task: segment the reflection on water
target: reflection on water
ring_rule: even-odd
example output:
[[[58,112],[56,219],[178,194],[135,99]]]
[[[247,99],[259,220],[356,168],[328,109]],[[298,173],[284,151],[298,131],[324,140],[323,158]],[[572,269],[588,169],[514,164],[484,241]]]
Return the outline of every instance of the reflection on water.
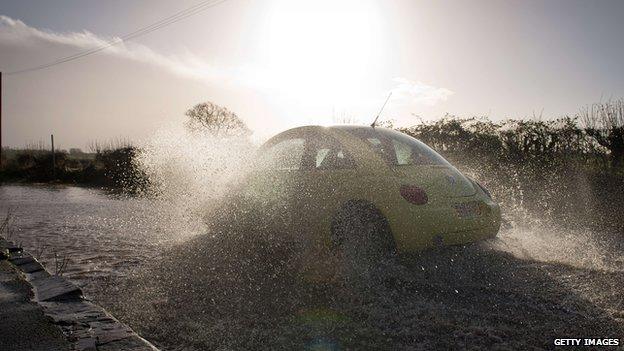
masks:
[[[54,271],[54,254],[61,258],[65,255],[69,258],[65,275],[84,287],[88,293],[90,278],[102,275],[108,276],[121,274],[141,263],[156,257],[166,247],[202,230],[200,225],[193,228],[184,225],[166,210],[166,206],[157,206],[154,199],[134,198],[95,189],[67,186],[26,186],[4,185],[0,187],[0,214],[4,215],[8,208],[12,209],[11,239],[39,257],[49,270]]]

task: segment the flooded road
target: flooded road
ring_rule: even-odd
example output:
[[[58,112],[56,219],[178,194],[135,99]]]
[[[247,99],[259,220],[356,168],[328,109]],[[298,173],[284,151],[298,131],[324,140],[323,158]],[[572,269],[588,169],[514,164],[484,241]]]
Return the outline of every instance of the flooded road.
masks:
[[[206,229],[195,220],[184,218],[171,203],[141,198],[130,198],[95,189],[61,186],[57,187],[19,186],[0,186],[0,214],[12,209],[11,239],[21,244],[54,270],[54,255],[70,257],[65,275],[83,287],[86,295],[101,304],[142,335],[165,350],[311,349],[316,350],[368,349],[393,350],[496,348],[501,349],[552,349],[554,338],[598,337],[623,339],[624,335],[624,305],[621,288],[624,283],[624,267],[621,238],[614,234],[550,227],[505,229],[498,240],[481,245],[424,252],[414,256],[393,260],[364,273],[342,275],[323,281],[307,279],[297,258],[281,248],[264,248],[202,235]]]
[[[128,270],[157,256],[166,247],[188,235],[180,226],[175,226],[176,221],[152,200],[127,197],[97,189],[67,186],[34,186],[4,185],[0,188],[0,215],[3,219],[10,208],[12,214],[11,227],[11,240],[21,244],[47,266],[50,271],[54,272],[56,254],[58,262],[67,255],[68,261],[64,275],[70,278],[83,287],[87,294],[99,288],[90,285],[93,279],[100,276],[123,275]]]

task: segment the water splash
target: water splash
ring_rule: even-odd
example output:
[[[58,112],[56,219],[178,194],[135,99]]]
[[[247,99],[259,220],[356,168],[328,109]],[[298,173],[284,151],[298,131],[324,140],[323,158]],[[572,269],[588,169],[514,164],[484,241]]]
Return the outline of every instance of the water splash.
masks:
[[[597,194],[587,173],[572,170],[565,172],[550,172],[535,168],[529,165],[525,167],[511,167],[502,172],[499,167],[488,164],[484,164],[479,167],[464,167],[464,173],[483,183],[494,195],[495,200],[501,205],[503,221],[503,225],[496,242],[492,245],[494,249],[509,253],[520,259],[547,264],[561,264],[583,269],[611,271],[624,271],[624,263],[620,256],[613,254],[621,251],[622,243],[618,240],[617,225],[608,222],[616,222],[602,204],[606,201]]]
[[[589,229],[569,229],[550,223],[542,223],[541,225],[521,226],[515,226],[502,230],[499,234],[499,240],[492,244],[495,249],[510,253],[519,258],[531,261],[552,264],[562,264],[578,268],[608,271],[624,271],[624,260],[620,257],[616,257],[613,253],[618,251],[616,246],[622,246],[615,241],[613,236],[601,235]]]
[[[242,179],[248,170],[257,146],[245,137],[218,138],[208,134],[189,130],[180,126],[173,125],[161,128],[155,134],[138,145],[140,151],[136,159],[137,167],[147,175],[150,185],[147,193],[163,210],[163,215],[169,218],[171,226],[178,228],[181,236],[206,232],[207,224],[205,220],[207,213],[219,206],[221,200],[236,183]]]

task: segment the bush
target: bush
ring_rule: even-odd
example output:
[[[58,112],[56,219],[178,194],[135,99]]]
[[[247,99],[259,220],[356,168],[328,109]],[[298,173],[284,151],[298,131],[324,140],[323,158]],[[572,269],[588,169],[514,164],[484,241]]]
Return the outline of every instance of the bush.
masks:
[[[0,181],[24,182],[59,182],[101,186],[120,189],[130,192],[137,192],[147,186],[147,176],[136,167],[134,161],[137,151],[133,146],[114,149],[98,150],[94,157],[86,156],[82,158],[69,157],[66,152],[54,152],[54,169],[52,153],[44,150],[15,150],[12,156],[4,161],[0,176]]]
[[[134,161],[138,150],[134,147],[125,147],[112,150],[107,150],[97,153],[95,159],[95,163],[102,168],[103,179],[100,180],[104,185],[119,188],[131,192],[135,192],[139,191],[147,186],[147,177],[136,165]],[[97,173],[97,168],[91,171]]]

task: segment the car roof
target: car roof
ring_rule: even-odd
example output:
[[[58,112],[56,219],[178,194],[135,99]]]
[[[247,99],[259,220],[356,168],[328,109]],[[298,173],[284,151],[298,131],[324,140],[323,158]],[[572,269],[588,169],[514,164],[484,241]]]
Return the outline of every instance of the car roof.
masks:
[[[330,126],[310,125],[302,126],[289,129],[277,134],[278,135],[283,133],[306,132],[316,131],[321,133],[325,133],[329,130],[337,130],[349,132],[365,132],[363,133],[380,132],[380,131],[384,134],[396,132],[394,130],[386,128],[380,127],[373,127],[366,125],[334,125]]]
[[[350,132],[355,135],[361,136],[364,135],[370,135],[381,134],[387,136],[401,132],[395,131],[397,130],[377,126],[375,127],[370,126],[348,125],[336,125],[329,128]]]
[[[309,133],[330,136],[345,141],[345,138],[351,140],[360,140],[365,138],[374,137],[390,138],[399,134],[405,137],[406,135],[396,130],[380,127],[375,127],[359,125],[336,125],[330,126],[308,125],[293,128],[283,131],[275,135],[264,143],[265,146],[271,145],[284,138],[302,136]]]
[[[264,143],[262,147],[263,149],[288,138],[295,138],[316,135],[321,138],[327,136],[338,141],[348,149],[350,154],[354,157],[357,163],[364,164],[374,163],[376,168],[383,170],[387,169],[387,165],[384,160],[367,147],[362,147],[362,135],[369,135],[373,136],[378,135],[380,131],[387,136],[388,133],[399,133],[390,129],[378,127],[355,125],[336,125],[330,126],[308,125],[292,128],[278,133]]]

